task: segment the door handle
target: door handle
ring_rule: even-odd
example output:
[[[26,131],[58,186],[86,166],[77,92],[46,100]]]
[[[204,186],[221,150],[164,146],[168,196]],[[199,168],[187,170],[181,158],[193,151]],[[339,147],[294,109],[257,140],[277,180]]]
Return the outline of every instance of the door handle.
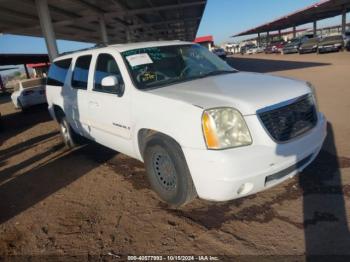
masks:
[[[95,101],[89,101],[89,106],[94,107],[99,107],[99,103]]]

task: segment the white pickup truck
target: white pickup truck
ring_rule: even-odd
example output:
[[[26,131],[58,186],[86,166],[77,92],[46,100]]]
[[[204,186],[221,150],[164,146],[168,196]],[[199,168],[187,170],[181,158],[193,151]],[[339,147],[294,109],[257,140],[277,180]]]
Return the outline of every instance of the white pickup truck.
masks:
[[[75,145],[78,138],[82,136],[144,162],[151,186],[161,199],[174,206],[184,205],[198,196],[204,200],[225,201],[253,194],[278,184],[295,175],[313,161],[320,150],[326,135],[326,121],[324,115],[318,111],[315,92],[310,83],[275,76],[237,71],[206,49],[193,43],[176,41],[165,41],[115,45],[63,55],[57,58],[51,66],[48,77],[46,91],[50,114],[60,124],[64,142],[71,147]]]
[[[25,111],[28,107],[32,106],[46,103],[45,88],[46,78],[35,78],[33,79],[29,79],[23,80],[18,82],[13,93],[12,92],[11,98],[15,108]]]

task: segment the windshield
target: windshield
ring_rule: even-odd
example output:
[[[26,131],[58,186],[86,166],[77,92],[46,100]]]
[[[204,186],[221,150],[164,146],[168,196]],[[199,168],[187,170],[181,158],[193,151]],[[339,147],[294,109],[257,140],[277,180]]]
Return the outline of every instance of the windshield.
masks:
[[[136,49],[123,52],[122,55],[125,59],[127,65],[129,69],[135,85],[138,89],[143,89],[159,87],[167,85],[220,74],[226,74],[236,72],[232,67],[205,48],[197,44],[179,45],[155,47]]]
[[[332,41],[338,40],[340,41],[342,40],[342,36],[340,35],[337,35],[333,36],[329,36],[322,39],[321,42]]]

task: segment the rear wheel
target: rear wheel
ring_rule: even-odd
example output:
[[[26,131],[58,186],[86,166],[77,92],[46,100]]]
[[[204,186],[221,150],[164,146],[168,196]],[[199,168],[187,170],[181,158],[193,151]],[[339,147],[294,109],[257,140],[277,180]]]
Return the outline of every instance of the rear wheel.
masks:
[[[73,148],[77,146],[78,145],[79,135],[74,132],[74,131],[69,124],[65,116],[62,116],[59,121],[61,135],[64,143],[66,147],[71,148]]]
[[[26,109],[21,102],[20,99],[17,99],[17,104],[19,109],[23,112],[27,111],[26,110]]]
[[[144,153],[144,157],[148,178],[152,188],[158,195],[161,199],[169,204],[177,207],[185,205],[195,199],[197,195],[186,161],[180,146],[174,141],[164,136],[157,135],[148,142]]]

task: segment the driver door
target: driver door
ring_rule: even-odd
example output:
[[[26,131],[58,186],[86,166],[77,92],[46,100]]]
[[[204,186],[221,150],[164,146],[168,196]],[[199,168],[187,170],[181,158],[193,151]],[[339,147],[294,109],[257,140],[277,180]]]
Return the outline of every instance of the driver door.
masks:
[[[130,101],[130,93],[126,90],[125,90],[123,78],[119,69],[116,57],[108,53],[100,53],[94,58],[93,77],[93,83],[88,104],[90,131],[91,137],[101,144],[119,151],[126,154],[130,149],[131,137]],[[118,80],[118,84],[115,86],[102,86],[102,79],[108,76],[115,76]],[[118,57],[120,59],[119,63],[122,63],[122,59]]]

